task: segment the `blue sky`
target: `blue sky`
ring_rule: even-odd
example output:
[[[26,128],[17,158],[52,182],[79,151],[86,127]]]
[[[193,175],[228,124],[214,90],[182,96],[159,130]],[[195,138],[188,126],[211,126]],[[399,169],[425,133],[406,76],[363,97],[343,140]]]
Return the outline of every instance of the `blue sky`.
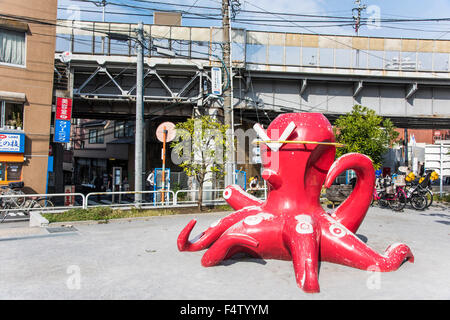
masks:
[[[418,38],[450,39],[450,21],[440,22],[416,22],[400,23],[378,22],[377,18],[386,19],[433,18],[445,18],[450,17],[450,0],[398,0],[394,1],[390,0],[379,1],[371,0],[361,0],[367,7],[362,16],[373,21],[372,26],[362,26],[359,35],[364,36]],[[241,0],[242,9],[268,12],[265,16],[247,13],[239,13],[236,18],[261,19],[284,19],[288,20],[299,19],[312,19],[316,20],[319,18],[308,18],[284,16],[279,16],[270,13],[278,12],[346,17],[352,18],[352,10],[355,6],[355,0]],[[277,31],[349,35],[354,35],[356,31],[350,26],[312,27],[322,23],[302,22],[284,23],[287,27],[276,27],[276,22],[266,22],[264,26],[234,22],[233,27],[251,30]],[[194,7],[181,7],[169,6],[148,2],[117,0],[108,0],[108,2],[154,8],[161,11],[165,9],[181,9],[192,13],[207,14],[219,14],[220,11],[201,9],[195,7],[200,6],[221,8],[221,0],[154,0],[158,2],[169,2],[174,4],[195,5]],[[90,10],[101,11],[95,4],[71,0],[59,0],[59,8],[70,8],[70,10],[59,9],[58,18],[65,18],[73,17],[83,20],[92,20],[101,21],[102,17],[100,13],[77,12],[77,8]],[[106,14],[106,21],[115,22],[137,22],[152,23],[153,19],[149,17],[130,16]],[[221,26],[221,21],[183,19],[183,26]],[[134,14],[139,13],[148,13],[152,11],[121,7],[110,4],[106,6],[106,11],[117,11]]]

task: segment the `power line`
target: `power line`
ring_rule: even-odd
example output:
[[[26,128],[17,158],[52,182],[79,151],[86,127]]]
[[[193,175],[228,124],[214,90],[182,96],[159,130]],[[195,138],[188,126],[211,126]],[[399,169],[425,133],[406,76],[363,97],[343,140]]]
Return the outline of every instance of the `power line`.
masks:
[[[253,19],[249,20],[243,19],[236,19],[233,21],[237,24],[247,25],[268,26],[280,28],[297,28],[297,25],[281,25],[266,23],[256,23],[253,21],[267,21],[263,19]],[[417,28],[409,27],[397,27],[389,25],[384,24],[383,27],[394,29],[413,31],[430,32],[440,33],[441,32],[447,32],[444,30],[429,30]],[[128,13],[111,11],[105,11],[106,14],[128,16],[138,16],[153,17],[153,14]],[[336,27],[353,26],[353,23],[347,23],[338,24],[320,25],[304,25],[303,27],[325,28],[330,27]],[[191,17],[183,16],[183,19],[196,20],[211,20],[210,18],[200,17],[195,16]],[[79,9],[80,12],[93,13],[97,13],[101,14],[102,11],[91,10],[85,9]],[[309,22],[314,23],[325,22],[330,23],[335,21],[312,21],[304,20],[304,22]],[[73,8],[60,7],[57,9],[64,10],[68,10],[72,12]],[[369,23],[361,22],[358,26],[369,25]],[[283,20],[266,20],[273,22],[283,22]],[[302,21],[300,20],[293,20],[289,22],[289,23]],[[214,18],[214,20],[221,20],[218,18]]]
[[[1,16],[27,22],[36,23],[52,26],[57,26],[76,29],[93,32],[95,31],[106,35],[112,37],[114,34],[110,32],[105,29],[97,28],[93,29],[89,28],[73,26],[63,25],[57,23],[51,22],[47,22],[51,20],[42,20],[33,19],[26,17],[10,15],[0,14]],[[370,56],[377,57],[375,58],[385,61],[384,57],[380,57],[369,52],[366,52]],[[131,37],[127,36],[126,39],[131,40],[136,40],[136,38]],[[324,37],[328,37],[326,35],[322,35],[314,32],[311,33]],[[342,44],[350,48],[354,48],[352,46],[344,43]],[[339,43],[339,41],[331,37],[330,39]],[[437,39],[442,37],[449,32],[445,31],[442,36]],[[307,27],[301,26],[298,27],[304,28],[310,31]],[[291,23],[295,26],[299,26],[295,23]],[[172,40],[169,38],[165,38],[163,39]],[[198,52],[196,53],[205,54],[202,52]],[[79,40],[80,42],[83,40]],[[366,51],[360,50],[364,52]],[[391,27],[393,26],[388,26]]]
[[[278,28],[295,28],[299,27],[304,28],[318,28],[341,27],[353,26],[353,23],[334,23],[341,20],[288,20],[283,18],[279,20],[273,19],[259,19],[242,17],[233,21],[237,24],[243,25],[268,26]],[[430,19],[423,18],[419,19],[381,19],[380,22],[398,23],[396,22],[404,23],[432,21],[437,22],[449,21],[450,18],[434,18]],[[194,17],[186,16],[183,18],[197,20],[195,19],[206,20],[221,20],[217,17],[206,16],[195,16]],[[302,22],[319,23],[316,24],[298,26],[297,22]],[[360,25],[367,25],[367,18],[360,18]],[[301,16],[311,16],[325,18],[334,16],[316,15],[298,15]],[[132,6],[143,10],[157,10],[154,8]],[[74,0],[77,1],[86,2],[96,4],[99,2],[90,0]],[[262,13],[266,15],[274,13],[270,12],[265,13],[261,11],[243,10],[249,12],[255,12]],[[400,30],[420,31],[419,29],[413,28],[403,28]],[[111,3],[112,5],[130,7],[130,5]],[[189,10],[195,6],[195,2],[193,5],[182,5],[185,6],[189,6]],[[120,14],[127,15],[126,13],[112,12],[112,14]],[[334,17],[341,19],[353,19],[346,17]],[[157,2],[145,1],[137,1],[140,2],[155,3]],[[179,4],[174,4],[164,3],[172,6],[176,6]],[[154,15],[150,13],[142,16],[150,16]],[[129,15],[140,15],[135,13],[130,13]],[[382,59],[380,56],[376,58]],[[270,23],[263,23],[264,22],[272,22]],[[433,31],[425,31],[428,32],[435,32]],[[164,2],[158,2],[162,4]],[[185,12],[186,15],[189,12]],[[258,23],[260,20],[262,23]]]
[[[135,16],[148,17],[152,17],[155,15],[152,13],[145,14],[143,13],[128,13],[117,11],[105,11],[105,14],[115,15],[128,16]],[[97,13],[102,14],[103,12],[102,11],[85,9],[76,9],[80,12],[91,13]],[[211,18],[199,17],[197,16],[191,17],[183,15],[183,19],[190,19],[207,20],[211,20]],[[58,7],[59,10],[73,11],[73,8],[69,7]]]
[[[172,3],[159,1],[139,0],[130,0],[137,2],[155,4],[159,4],[171,6],[189,7],[191,6],[186,4]],[[276,14],[290,16],[317,17],[319,16],[314,13],[285,13],[279,12]],[[218,7],[197,6],[195,7],[199,9],[214,10],[220,11],[222,9]],[[249,10],[241,9],[240,12],[245,13],[252,13],[267,14],[266,12],[262,11]],[[335,10],[333,11],[329,11],[327,12],[334,13],[340,13],[347,12],[347,10]],[[344,17],[340,18],[350,19],[352,18]],[[338,18],[335,16],[331,16],[329,17]]]
[[[34,23],[38,23],[53,26],[72,27],[70,28],[93,32],[96,31],[102,33],[111,37],[114,34],[108,31],[101,31],[103,30],[99,28],[93,29],[74,26],[61,25],[57,23],[53,23],[51,22],[34,19],[31,19],[26,17],[16,16],[10,15],[0,14],[0,16],[2,16],[15,19]],[[380,57],[369,52],[365,52],[370,56],[372,56],[383,61],[385,61],[384,57]],[[136,41],[137,39],[129,36],[125,36],[126,41],[127,40],[134,40]],[[201,54],[205,54],[204,52],[192,51]],[[343,44],[348,47],[353,48],[351,45]],[[340,42],[332,38],[331,39],[336,42],[341,43]],[[319,36],[326,37],[328,36],[326,36],[318,34]],[[442,35],[443,37],[444,35],[449,32],[447,32]],[[308,30],[306,27],[302,27],[304,28]],[[165,38],[169,40],[171,39],[167,38]],[[296,23],[292,24],[296,25]],[[366,51],[360,50],[364,52]],[[167,49],[169,48],[164,48]]]
[[[355,21],[356,17],[321,15],[290,13],[274,12],[250,10],[241,9],[240,12],[245,13],[255,13],[261,15],[268,15],[289,16],[304,17],[330,19],[336,19],[334,20],[294,20],[280,19],[276,20],[272,19],[255,19],[250,17],[246,18],[241,18],[241,21],[247,21],[248,18],[254,21],[279,22],[291,23],[294,22],[327,22],[331,23],[347,21]],[[180,7],[189,7],[188,11],[171,9],[165,9],[163,10],[168,12],[175,12],[200,16],[206,19],[217,20],[221,20],[221,14],[205,14],[190,12],[193,7],[214,10],[220,10],[220,8],[197,6],[195,4],[191,5],[176,4],[163,2],[138,0],[132,0],[136,2],[145,3],[161,4]],[[379,22],[388,22],[392,23],[401,22],[435,22],[450,21],[450,17],[446,17],[442,18],[419,18],[397,19],[390,19],[380,18]],[[161,8],[139,6],[121,3],[108,2],[110,5],[148,11],[161,11]],[[366,6],[361,6],[353,9],[357,9],[359,13],[358,19],[359,17],[360,22],[366,22],[371,19],[361,17],[360,14],[365,7]],[[95,4],[99,1],[89,0],[72,0],[76,1]],[[120,14],[117,12],[109,12],[112,14]],[[124,15],[129,14],[124,12]]]
[[[159,1],[137,0],[131,0],[131,1],[143,3],[158,4],[166,5],[170,6],[187,7],[192,7],[191,5],[174,3],[164,2]],[[292,16],[313,17],[319,17],[319,15],[309,14],[284,13],[277,13],[280,15]],[[214,10],[221,11],[221,8],[217,7],[197,6],[195,7],[199,9]],[[267,14],[266,12],[260,11],[248,10],[240,9],[239,11],[243,13],[252,13]],[[334,18],[338,18],[340,17],[332,16],[327,16],[330,17]],[[340,10],[338,11],[334,11],[337,12],[344,12],[344,10]],[[341,17],[339,18],[350,19],[346,17],[345,17]]]
[[[161,9],[156,8],[139,6],[121,3],[117,3],[108,1],[108,5],[109,5],[128,8],[135,9],[153,11],[161,11]],[[212,18],[215,16],[220,16],[220,14],[205,14],[195,13],[191,13],[189,14]],[[189,11],[179,10],[165,10],[163,11],[178,13],[189,13]],[[96,1],[88,0],[74,0],[72,1],[76,1],[88,3],[97,3]]]

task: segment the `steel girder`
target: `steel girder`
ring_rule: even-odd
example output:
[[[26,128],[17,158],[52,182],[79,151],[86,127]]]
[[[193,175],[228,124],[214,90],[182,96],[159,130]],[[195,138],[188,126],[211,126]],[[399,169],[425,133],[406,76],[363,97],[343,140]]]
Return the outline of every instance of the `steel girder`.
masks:
[[[149,102],[184,103],[202,105],[203,96],[203,88],[210,86],[211,80],[207,70],[199,68],[195,69],[158,68],[157,66],[146,67],[144,70],[144,101]],[[73,93],[74,98],[78,98],[90,100],[128,101],[136,99],[136,80],[135,67],[124,67],[100,65],[93,69],[89,70],[73,67],[75,78]],[[150,88],[150,83],[154,83],[154,87]]]

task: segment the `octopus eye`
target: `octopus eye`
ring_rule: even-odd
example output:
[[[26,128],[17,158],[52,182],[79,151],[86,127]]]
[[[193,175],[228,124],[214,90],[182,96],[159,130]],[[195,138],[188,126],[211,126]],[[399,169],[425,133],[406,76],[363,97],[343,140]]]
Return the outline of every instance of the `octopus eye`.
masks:
[[[313,228],[311,224],[307,222],[301,222],[296,225],[296,232],[300,234],[308,234],[313,233]]]
[[[230,188],[226,188],[228,189],[225,189],[223,193],[223,197],[224,199],[228,199],[230,198],[232,194],[232,190]]]
[[[340,238],[345,236],[346,234],[346,233],[345,229],[340,226],[336,224],[331,224],[329,228],[330,233],[336,237]]]
[[[260,223],[264,220],[262,216],[256,215],[252,215],[254,216],[249,216],[244,219],[244,223],[248,225],[252,226],[256,225]]]

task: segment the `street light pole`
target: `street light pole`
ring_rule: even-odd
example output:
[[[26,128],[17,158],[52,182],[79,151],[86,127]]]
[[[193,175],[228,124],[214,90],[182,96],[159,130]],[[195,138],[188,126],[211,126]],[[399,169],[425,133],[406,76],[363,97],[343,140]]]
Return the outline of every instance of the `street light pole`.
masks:
[[[136,83],[136,122],[135,126],[136,130],[135,137],[135,191],[139,192],[143,192],[143,163],[144,141],[144,128],[143,121],[144,117],[143,100],[143,84],[144,62],[144,42],[143,23],[140,21],[137,31],[138,40],[137,47],[137,60]],[[135,203],[139,203],[142,202],[142,194],[138,192],[135,196]]]

